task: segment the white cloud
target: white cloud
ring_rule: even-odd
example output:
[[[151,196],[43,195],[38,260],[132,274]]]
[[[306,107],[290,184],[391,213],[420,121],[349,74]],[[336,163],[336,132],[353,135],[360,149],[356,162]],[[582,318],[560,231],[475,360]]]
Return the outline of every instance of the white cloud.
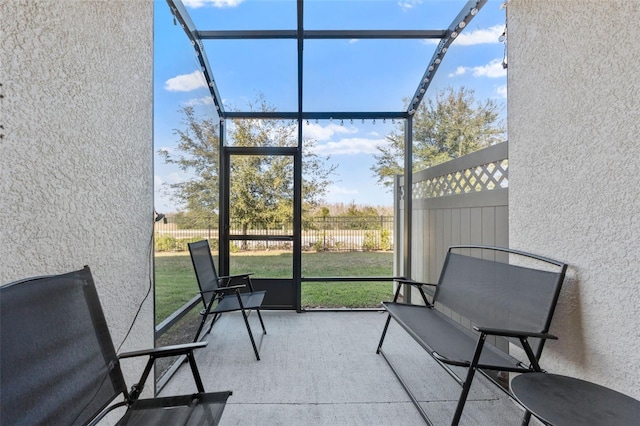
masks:
[[[204,76],[201,71],[197,70],[189,74],[179,75],[175,77],[168,79],[165,83],[165,90],[169,91],[180,92],[187,92],[201,88],[207,87],[206,82]]]
[[[504,98],[507,98],[507,85],[501,85],[503,86],[499,86],[496,91],[497,91],[498,95],[499,95]]]
[[[478,77],[497,78],[505,77],[507,73],[502,64],[502,60],[498,59],[495,59],[485,65],[478,66],[472,67],[467,67],[459,66],[454,72],[449,74],[448,77],[453,77],[463,75],[468,72],[471,72],[474,77]]]
[[[469,46],[471,45],[486,44],[499,43],[498,39],[504,30],[504,25],[496,25],[486,29],[479,29],[469,32],[464,31],[458,36],[454,42],[455,45]]]
[[[160,187],[165,184],[172,184],[185,182],[189,180],[189,175],[185,173],[179,172],[172,172],[164,176],[154,175],[154,184],[156,189]]]
[[[465,30],[453,41],[453,45],[462,46],[468,46],[484,44],[489,44],[500,43],[498,39],[503,33],[505,28],[504,25],[496,25],[488,28],[472,30],[472,31]],[[436,45],[441,41],[438,39],[430,39],[423,41],[427,44],[432,44]]]
[[[483,66],[477,66],[472,68],[473,72],[473,76],[478,77],[498,78],[506,76],[507,72],[502,65],[502,60],[498,59],[494,59],[489,63]]]
[[[188,100],[185,104],[188,106],[209,105],[213,105],[213,100],[211,96],[210,96],[199,98],[195,98]]]
[[[378,153],[377,147],[389,143],[386,139],[349,138],[344,138],[336,142],[328,142],[324,144],[315,146],[314,152],[319,155],[345,155],[368,154]]]
[[[449,74],[449,77],[453,77],[465,74],[468,68],[462,66],[458,66],[456,70],[452,73]]]
[[[397,2],[399,3],[398,4],[403,11],[405,11],[409,10],[422,3],[424,1],[422,0],[401,0]]]
[[[349,128],[344,126],[331,123],[330,125],[324,126],[314,123],[310,123],[307,125],[305,124],[304,130],[305,136],[319,141],[325,141],[331,139],[334,135],[339,134],[353,134],[359,131],[355,128]]]
[[[242,3],[245,0],[183,0],[183,4],[187,7],[194,9],[206,6],[210,6],[220,8],[231,7],[235,7]]]
[[[350,189],[345,187],[341,187],[336,185],[331,185],[327,187],[327,193],[331,195],[354,195],[359,193],[358,190],[354,189]]]
[[[185,182],[189,180],[189,176],[187,174],[183,173],[175,172],[173,172],[168,175],[167,174],[166,181],[169,183],[180,183]]]
[[[157,190],[164,182],[160,176],[156,175],[154,175],[154,186],[156,189]]]

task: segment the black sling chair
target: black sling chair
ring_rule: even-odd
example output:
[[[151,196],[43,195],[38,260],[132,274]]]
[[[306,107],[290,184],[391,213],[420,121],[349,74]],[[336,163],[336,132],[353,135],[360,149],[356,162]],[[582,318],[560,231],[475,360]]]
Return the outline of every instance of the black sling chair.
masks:
[[[0,421],[1,425],[78,425],[95,424],[116,407],[127,407],[126,412],[117,425],[217,425],[231,391],[205,393],[193,354],[195,348],[204,347],[206,343],[180,345],[118,354],[115,350],[89,267],[80,270],[65,274],[25,279],[0,286],[0,400],[1,404]],[[156,358],[183,354],[189,360],[198,392],[190,395],[174,396],[146,399],[138,399]],[[141,355],[149,356],[149,360],[139,382],[128,392],[118,360]],[[121,395],[124,401],[113,402]]]
[[[199,312],[202,317],[200,325],[194,338],[194,342],[198,341],[199,335],[205,324],[209,315],[213,314],[213,318],[206,334],[210,332],[219,315],[226,312],[241,311],[252,344],[256,359],[260,360],[258,349],[248,321],[247,311],[255,310],[261,323],[263,334],[267,334],[260,310],[266,291],[254,291],[250,276],[252,274],[244,274],[229,276],[218,276],[212,258],[209,244],[207,240],[187,244],[188,245],[204,308]],[[238,281],[242,284],[231,285]],[[244,287],[249,291],[241,292]]]

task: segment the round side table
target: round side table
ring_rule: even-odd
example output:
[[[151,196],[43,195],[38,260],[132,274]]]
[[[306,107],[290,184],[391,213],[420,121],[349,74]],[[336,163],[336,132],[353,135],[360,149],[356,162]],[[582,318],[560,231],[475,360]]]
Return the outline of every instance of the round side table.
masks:
[[[535,416],[547,424],[557,426],[571,425],[610,426],[640,426],[640,401],[608,388],[582,380],[560,375],[533,372],[521,374],[512,380],[511,387],[513,394],[522,405]]]

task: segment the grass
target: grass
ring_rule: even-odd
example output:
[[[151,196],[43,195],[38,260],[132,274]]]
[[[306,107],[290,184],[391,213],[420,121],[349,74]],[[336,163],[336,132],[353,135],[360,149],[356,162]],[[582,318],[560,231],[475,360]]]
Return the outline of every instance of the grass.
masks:
[[[155,264],[155,292],[156,314],[156,324],[158,324],[198,294],[198,288],[194,273],[192,264],[188,252],[171,255],[156,255],[154,260]]]
[[[197,294],[197,284],[188,252],[182,253],[156,254],[155,261],[156,301],[156,325]],[[302,287],[302,307],[349,308],[372,307],[378,306],[382,300],[389,300],[392,296],[392,282],[345,282],[337,283],[315,282],[303,282]],[[392,275],[393,254],[389,252],[322,252],[318,253],[304,253],[302,261],[304,277],[319,277],[352,276],[359,277]],[[246,254],[233,254],[231,261],[232,272],[256,272],[257,276],[268,278],[291,277],[291,253],[282,253],[254,252]]]
[[[316,308],[320,307],[327,308],[350,308],[379,307],[382,300],[390,300],[392,296],[392,282],[342,282],[338,283],[316,282],[303,282],[301,301],[303,307]],[[303,271],[305,277],[324,277],[347,276],[357,277],[392,276],[393,254],[389,252],[323,252],[319,253],[303,253]]]

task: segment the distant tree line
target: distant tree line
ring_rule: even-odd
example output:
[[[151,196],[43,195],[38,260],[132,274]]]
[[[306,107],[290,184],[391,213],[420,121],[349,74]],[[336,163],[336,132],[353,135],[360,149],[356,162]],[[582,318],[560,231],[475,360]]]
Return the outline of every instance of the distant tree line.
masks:
[[[388,217],[393,215],[393,210],[389,207],[383,207],[361,206],[352,203],[348,205],[340,204],[335,204],[328,206],[321,206],[313,211],[304,211],[302,219],[304,229],[329,229],[334,229],[338,224],[346,229],[376,229],[379,227],[380,217]],[[182,211],[175,213],[169,213],[166,218],[179,229],[218,229],[218,216],[216,213],[204,214],[187,211]],[[270,224],[275,226],[275,221]]]

